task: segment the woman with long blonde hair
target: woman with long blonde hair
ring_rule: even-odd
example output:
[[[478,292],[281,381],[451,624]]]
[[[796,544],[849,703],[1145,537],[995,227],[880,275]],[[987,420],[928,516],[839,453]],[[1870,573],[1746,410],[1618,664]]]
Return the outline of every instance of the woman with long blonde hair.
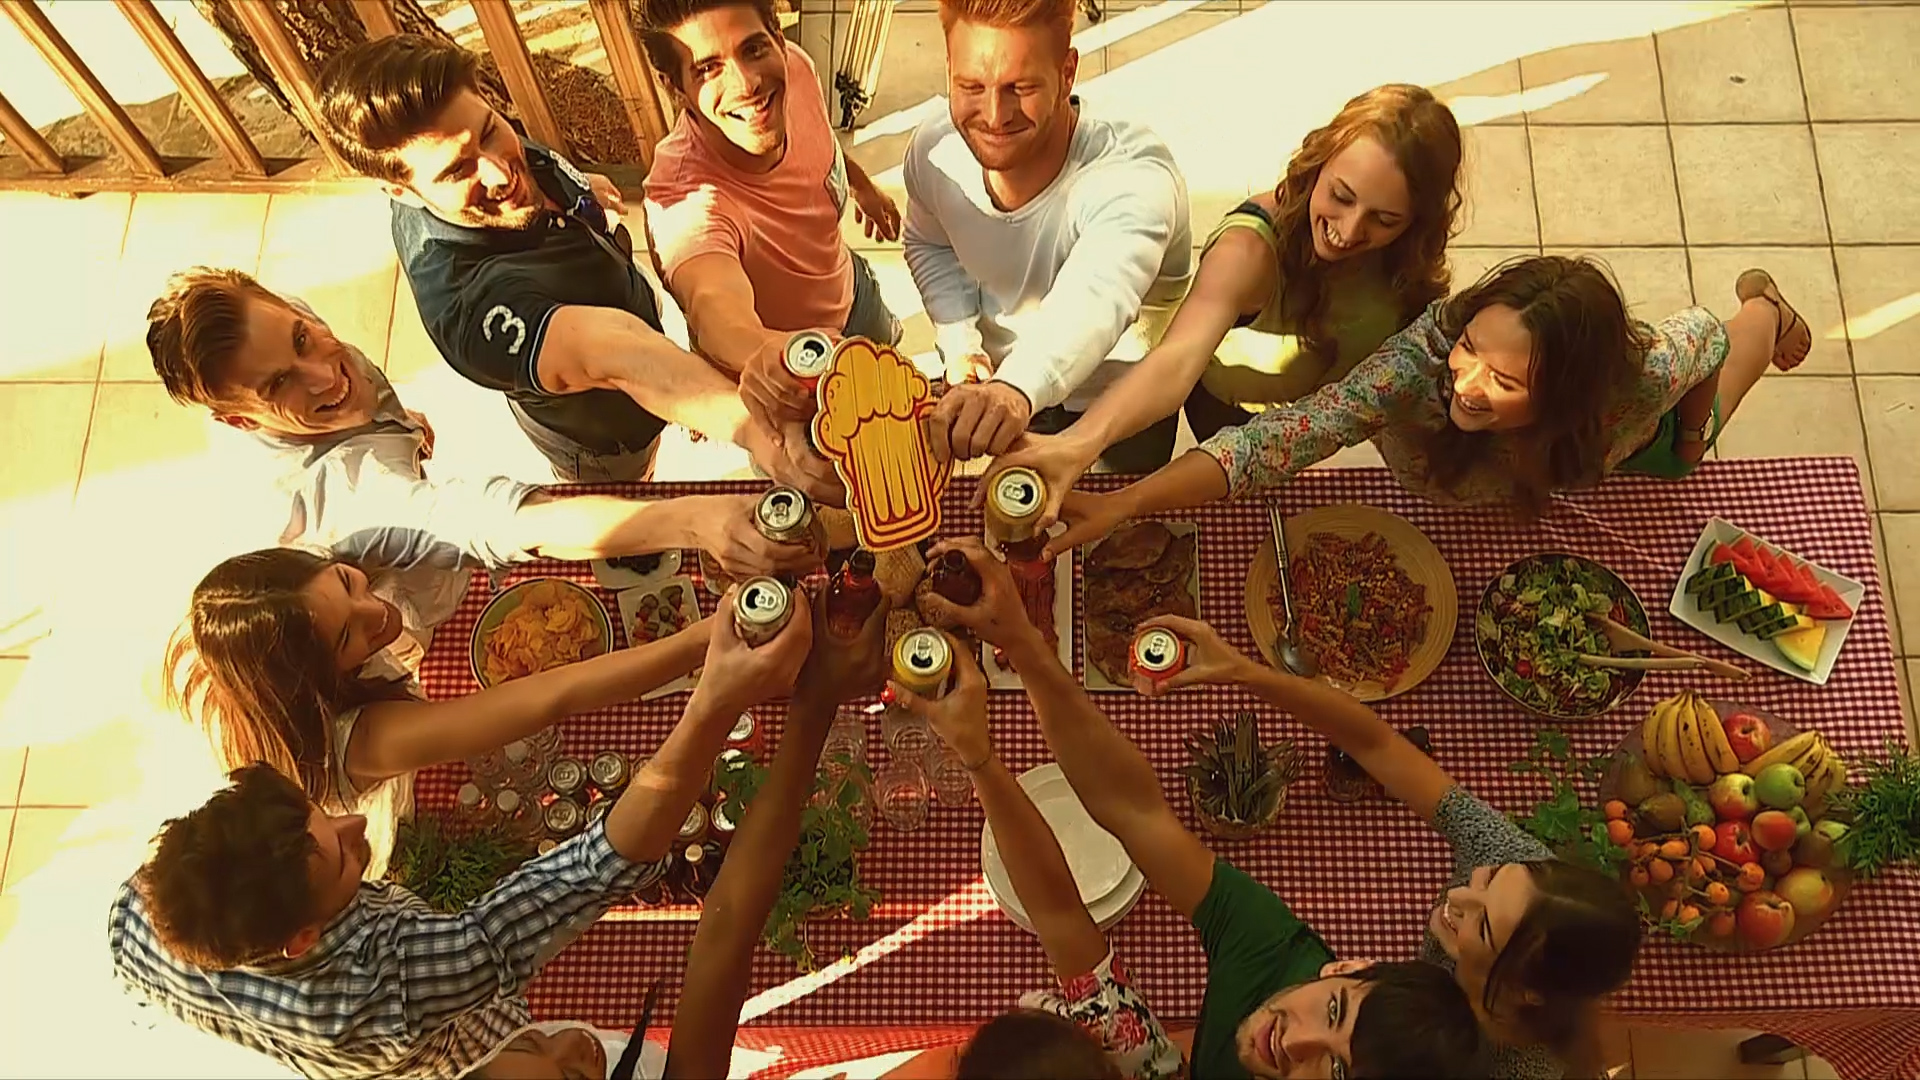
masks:
[[[1049,519],[1068,490],[1108,446],[1179,410],[1184,402],[1194,434],[1204,440],[1222,427],[1246,421],[1248,414],[1225,401],[1286,403],[1339,380],[1449,289],[1445,250],[1460,208],[1461,133],[1451,111],[1422,86],[1390,83],[1355,97],[1326,125],[1308,134],[1273,191],[1252,197],[1227,215],[1207,238],[1194,284],[1159,343],[1065,432],[1054,436],[1028,434],[994,464],[1036,467],[1049,483]]]

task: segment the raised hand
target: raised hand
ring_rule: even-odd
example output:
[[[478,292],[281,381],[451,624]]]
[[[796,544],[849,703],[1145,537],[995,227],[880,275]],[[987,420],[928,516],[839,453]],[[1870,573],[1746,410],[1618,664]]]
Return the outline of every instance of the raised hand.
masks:
[[[935,624],[947,627],[958,626],[965,628],[981,640],[1001,649],[1009,649],[1029,637],[1040,638],[1041,631],[1030,621],[1008,568],[977,539],[968,537],[939,542],[929,550],[929,559],[936,559],[949,550],[959,551],[981,578],[982,596],[974,604],[963,607],[931,592],[919,598],[920,607]]]
[[[1037,525],[1043,532],[1060,519],[1063,504],[1080,478],[1098,457],[1098,451],[1088,452],[1071,434],[1049,435],[1026,431],[1016,438],[1006,452],[993,459],[981,475],[991,476],[1008,467],[1022,466],[1033,469],[1046,484],[1047,497]],[[976,485],[973,501],[975,506],[985,505],[986,484]]]
[[[1142,621],[1138,629],[1159,628],[1173,632],[1187,643],[1186,663],[1182,670],[1163,680],[1155,681],[1136,675],[1133,680],[1134,688],[1147,697],[1158,697],[1171,690],[1199,684],[1237,684],[1245,681],[1246,674],[1258,666],[1254,661],[1225,642],[1214,628],[1203,622],[1178,616],[1162,615]]]
[[[713,555],[731,578],[744,579],[760,575],[803,574],[822,565],[822,555],[803,543],[770,541],[756,526],[753,517],[758,495],[697,497],[690,510],[692,529],[697,546]]]
[[[1128,509],[1118,493],[1099,493],[1080,491],[1067,491],[1060,505],[1057,520],[1067,523],[1067,529],[1049,539],[1042,556],[1050,560],[1077,547],[1100,540],[1129,517]]]
[[[960,758],[969,771],[976,769],[993,754],[987,719],[987,682],[970,650],[955,649],[953,661],[954,683],[945,696],[931,701],[890,680],[887,684],[888,693],[895,704],[922,718]]]
[[[825,591],[821,590],[810,604],[817,629],[810,652],[801,670],[795,689],[795,698],[834,705],[878,691],[883,685],[889,664],[884,625],[892,605],[885,598],[869,616],[858,635],[850,640],[839,638],[828,631],[825,613]]]
[[[739,636],[731,612],[740,586],[734,585],[721,597],[718,608],[721,615],[714,625],[696,695],[717,703],[719,712],[736,714],[789,691],[809,653],[813,639],[812,605],[802,602],[794,604],[790,620],[769,643],[751,648]]]

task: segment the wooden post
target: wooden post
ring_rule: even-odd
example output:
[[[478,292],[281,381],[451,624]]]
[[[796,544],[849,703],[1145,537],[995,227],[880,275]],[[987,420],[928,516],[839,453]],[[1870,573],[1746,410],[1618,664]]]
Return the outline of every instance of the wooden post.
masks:
[[[484,38],[528,133],[536,140],[562,154],[568,153],[568,145],[546,98],[508,0],[469,0]]]
[[[8,0],[0,5],[24,36],[67,86],[85,110],[115,145],[135,174],[150,177],[164,177],[165,169],[156,151],[125,111],[109,94],[44,13],[33,0]]]
[[[351,176],[356,174],[340,157],[324,133],[315,92],[314,78],[272,4],[244,0],[232,5],[232,9],[289,99],[298,120],[314,138],[328,161],[339,175]]]
[[[35,171],[64,175],[65,171],[64,162],[46,141],[7,100],[4,95],[0,95],[0,132],[34,167]]]
[[[117,5],[142,40],[167,72],[187,103],[218,144],[236,176],[265,177],[267,170],[263,158],[224,100],[185,50],[169,25],[165,22],[151,0],[116,0]]]
[[[366,29],[370,40],[377,40],[400,33],[399,25],[387,0],[352,0],[353,7]]]
[[[612,74],[641,154],[643,168],[651,169],[655,145],[665,136],[667,129],[666,117],[651,66],[644,57],[630,20],[627,0],[588,0]]]

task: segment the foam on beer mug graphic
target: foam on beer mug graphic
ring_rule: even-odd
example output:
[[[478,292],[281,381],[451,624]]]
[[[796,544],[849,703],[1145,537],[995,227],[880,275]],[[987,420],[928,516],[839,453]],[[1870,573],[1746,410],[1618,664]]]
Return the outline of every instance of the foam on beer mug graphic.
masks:
[[[939,500],[951,470],[951,461],[935,460],[925,436],[925,416],[931,412],[931,389],[925,377],[894,349],[856,338],[845,341],[835,350],[831,369],[819,384],[815,436],[820,453],[831,461],[848,491],[848,507],[854,514],[860,544],[877,553],[901,547],[938,532],[940,517]]]

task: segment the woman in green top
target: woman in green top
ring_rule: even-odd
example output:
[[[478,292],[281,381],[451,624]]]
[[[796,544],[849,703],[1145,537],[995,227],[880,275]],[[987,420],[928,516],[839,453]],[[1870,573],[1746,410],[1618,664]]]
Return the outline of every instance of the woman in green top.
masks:
[[[1389,83],[1352,99],[1329,124],[1308,134],[1273,192],[1254,196],[1225,217],[1207,240],[1193,286],[1158,344],[1066,431],[1052,437],[1030,433],[995,464],[1034,466],[1049,483],[1051,517],[1064,495],[1106,448],[1186,406],[1190,424],[1201,439],[1249,415],[1218,399],[1284,403],[1340,379],[1449,288],[1445,251],[1461,201],[1457,183],[1462,153],[1460,131],[1451,111],[1423,87]],[[1216,353],[1249,363],[1219,364]]]

